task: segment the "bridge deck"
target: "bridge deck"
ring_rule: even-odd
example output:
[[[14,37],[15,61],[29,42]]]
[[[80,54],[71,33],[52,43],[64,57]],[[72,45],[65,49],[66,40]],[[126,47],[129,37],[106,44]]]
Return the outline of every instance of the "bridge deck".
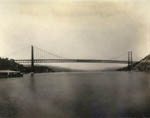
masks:
[[[113,63],[124,64],[128,64],[128,61],[122,60],[105,60],[91,59],[34,59],[34,63]],[[31,59],[17,59],[19,60],[14,60],[15,62],[22,63],[31,63]],[[135,63],[134,61],[133,63]]]

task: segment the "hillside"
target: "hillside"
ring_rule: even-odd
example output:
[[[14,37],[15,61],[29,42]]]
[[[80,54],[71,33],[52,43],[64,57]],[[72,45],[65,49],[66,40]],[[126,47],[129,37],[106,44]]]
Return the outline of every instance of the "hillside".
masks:
[[[136,71],[146,72],[150,72],[150,55],[147,56],[138,62],[133,64],[131,67],[131,70]],[[120,71],[128,71],[128,67],[123,67],[125,68],[117,69]]]
[[[141,71],[150,72],[150,55],[147,56],[140,61],[139,63],[134,66],[133,67],[132,69],[137,71]]]
[[[25,70],[24,69],[23,65],[19,64],[13,61],[15,60],[11,59],[5,58],[0,58],[0,70],[12,70],[19,71],[17,70],[21,71]]]

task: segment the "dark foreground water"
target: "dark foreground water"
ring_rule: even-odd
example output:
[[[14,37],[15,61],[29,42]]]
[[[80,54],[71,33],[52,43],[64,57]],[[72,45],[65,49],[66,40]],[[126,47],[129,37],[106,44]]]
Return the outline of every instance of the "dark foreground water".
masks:
[[[34,76],[26,75],[22,78],[4,79],[0,79],[0,118],[150,118],[150,74],[145,73],[127,72],[101,72],[99,73],[63,73],[35,74]]]

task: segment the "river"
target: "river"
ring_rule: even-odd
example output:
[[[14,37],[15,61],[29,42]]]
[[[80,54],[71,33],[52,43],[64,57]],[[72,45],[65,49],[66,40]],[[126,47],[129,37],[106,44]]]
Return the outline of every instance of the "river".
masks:
[[[80,72],[76,72],[72,73],[50,73],[36,74],[32,77],[29,73],[22,78],[18,78],[0,79],[0,118],[139,118],[150,117],[150,74],[146,73],[136,72],[87,72],[79,73]]]

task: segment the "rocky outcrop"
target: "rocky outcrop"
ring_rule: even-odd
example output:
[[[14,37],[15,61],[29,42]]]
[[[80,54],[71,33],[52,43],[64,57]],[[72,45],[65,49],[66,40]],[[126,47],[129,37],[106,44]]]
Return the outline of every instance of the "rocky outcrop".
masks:
[[[117,70],[120,71],[127,71],[131,70],[136,71],[149,72],[150,72],[150,55],[147,56],[138,62],[137,62],[133,64],[132,64],[130,68],[126,67],[119,69]]]
[[[139,62],[139,63],[132,67],[132,70],[141,71],[150,72],[150,55],[147,56]]]

